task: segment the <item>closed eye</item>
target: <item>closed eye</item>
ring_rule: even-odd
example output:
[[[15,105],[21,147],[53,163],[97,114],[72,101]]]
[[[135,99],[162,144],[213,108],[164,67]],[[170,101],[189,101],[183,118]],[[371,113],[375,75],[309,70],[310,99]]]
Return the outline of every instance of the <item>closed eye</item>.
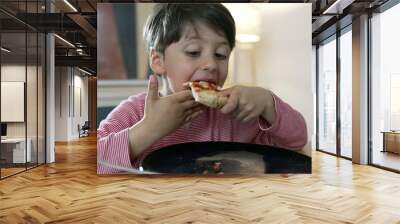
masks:
[[[188,51],[185,53],[191,57],[196,57],[200,56],[200,51]]]
[[[227,56],[223,54],[216,53],[215,56],[219,59],[223,60],[227,58]]]

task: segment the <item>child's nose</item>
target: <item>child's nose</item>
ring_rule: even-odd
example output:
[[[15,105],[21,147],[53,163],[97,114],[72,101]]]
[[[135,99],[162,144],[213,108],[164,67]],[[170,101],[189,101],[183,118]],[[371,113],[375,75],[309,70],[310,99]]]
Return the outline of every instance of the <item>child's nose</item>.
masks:
[[[215,58],[213,57],[206,57],[203,62],[202,69],[205,70],[212,71],[216,70],[217,66],[217,63]]]

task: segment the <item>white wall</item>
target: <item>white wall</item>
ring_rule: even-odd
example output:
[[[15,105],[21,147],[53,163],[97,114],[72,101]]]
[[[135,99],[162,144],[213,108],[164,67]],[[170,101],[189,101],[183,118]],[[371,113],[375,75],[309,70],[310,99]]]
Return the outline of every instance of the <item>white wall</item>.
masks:
[[[261,41],[255,44],[256,78],[257,85],[270,89],[281,98],[303,114],[307,123],[309,143],[303,150],[304,153],[309,155],[311,151],[311,140],[314,133],[314,122],[313,97],[314,91],[312,70],[311,67],[312,63],[311,8],[311,4],[262,4],[266,6],[260,7],[262,13],[261,20],[262,29],[260,33]]]
[[[67,67],[56,67],[55,70],[55,87],[56,85],[55,92],[55,141],[66,141],[68,132],[67,127],[68,127],[67,122],[69,114],[68,113],[68,99],[69,101],[68,90],[69,81],[68,71]]]
[[[85,121],[88,121],[88,78],[81,75],[84,74],[75,68],[67,67],[56,67],[56,80],[55,87],[56,85],[55,98],[55,124],[56,126],[55,141],[67,141],[79,138],[78,128],[78,124],[83,125]],[[82,115],[79,111],[79,104],[82,108]],[[82,97],[78,97],[80,93]],[[78,103],[80,99],[82,103]]]

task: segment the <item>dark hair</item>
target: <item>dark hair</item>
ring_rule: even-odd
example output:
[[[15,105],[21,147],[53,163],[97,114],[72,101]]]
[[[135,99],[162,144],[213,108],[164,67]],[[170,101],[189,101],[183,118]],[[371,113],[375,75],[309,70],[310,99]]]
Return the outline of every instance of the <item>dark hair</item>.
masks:
[[[195,24],[197,20],[204,22],[218,33],[223,32],[227,38],[230,48],[233,49],[235,44],[235,33],[236,33],[234,20],[228,9],[219,3],[205,3],[197,4],[193,3],[189,4],[185,3],[161,3],[156,5],[153,13],[147,21],[144,32],[144,38],[147,43],[147,50],[153,49],[153,48],[159,52],[164,53],[166,47],[175,42],[179,41],[182,35],[183,30],[187,24]]]

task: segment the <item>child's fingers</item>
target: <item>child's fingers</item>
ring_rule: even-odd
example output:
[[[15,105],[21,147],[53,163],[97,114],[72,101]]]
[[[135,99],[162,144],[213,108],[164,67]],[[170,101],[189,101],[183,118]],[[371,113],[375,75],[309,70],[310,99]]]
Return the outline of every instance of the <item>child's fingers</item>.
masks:
[[[243,122],[247,122],[257,117],[258,116],[253,113],[252,113],[247,116],[242,120]]]
[[[148,90],[147,92],[146,101],[151,101],[155,100],[159,98],[158,87],[158,81],[155,75],[151,75],[149,79]]]
[[[239,109],[240,113],[236,115],[236,119],[241,120],[241,121],[251,113],[255,112],[256,109],[254,104],[252,103],[247,103],[245,99],[244,101],[244,98],[241,98],[240,101],[239,105]]]
[[[183,87],[188,88],[186,89],[190,89],[190,85],[189,82],[185,82],[184,84],[183,82]]]
[[[204,111],[207,107],[199,103],[197,104],[199,105],[194,106],[192,109],[195,111]]]
[[[191,120],[197,117],[205,111],[201,110],[198,110],[200,111],[197,111],[190,116],[191,117],[190,120]]]
[[[184,90],[179,92],[178,92],[171,95],[171,97],[173,97],[176,102],[181,102],[186,101],[192,99],[193,99],[193,98],[192,94],[190,90]]]
[[[228,114],[232,112],[238,107],[239,99],[238,95],[233,92],[228,99],[227,103],[222,107],[220,111],[225,114]]]
[[[243,122],[246,122],[256,118],[262,115],[262,109],[260,108],[258,109],[256,109],[252,110],[252,112],[244,118],[243,117]]]
[[[235,118],[238,120],[243,121],[243,119],[247,117],[247,116],[251,114],[252,111],[244,110],[242,110]]]
[[[180,104],[184,110],[191,109],[194,107],[198,106],[199,104],[199,103],[195,101],[192,99],[193,100],[188,100],[184,102],[180,103]]]
[[[203,111],[204,109],[204,107],[200,106],[194,106],[194,107],[186,109],[184,113],[184,117],[190,116],[190,115],[199,111]]]
[[[185,122],[185,123],[190,121],[197,117],[198,116],[202,113],[203,113],[203,110],[198,110],[200,111],[193,112],[189,115],[186,117]]]
[[[194,101],[188,101],[180,104],[181,109],[186,112],[188,110],[192,110],[196,108],[198,104],[198,103],[193,100]]]
[[[185,111],[184,114],[184,118],[185,116],[184,122],[186,122],[194,118],[195,117],[196,117],[203,112],[204,112],[205,107],[203,106],[197,106],[195,107],[194,107]]]
[[[184,121],[185,120],[186,121],[191,114],[194,113],[193,109],[189,109],[183,112]]]

